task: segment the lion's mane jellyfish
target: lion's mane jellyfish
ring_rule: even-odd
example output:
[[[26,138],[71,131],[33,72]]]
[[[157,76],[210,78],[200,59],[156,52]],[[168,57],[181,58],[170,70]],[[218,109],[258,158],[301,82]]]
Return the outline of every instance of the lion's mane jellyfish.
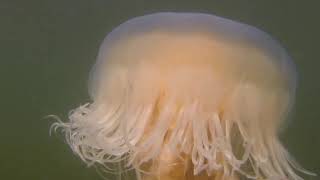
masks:
[[[56,122],[54,127],[61,127],[72,150],[84,161],[89,164],[99,164],[108,168],[108,164],[119,163],[126,169],[135,168],[138,179],[147,180],[151,179],[178,180],[190,179],[237,180],[243,178],[258,180],[262,179],[275,180],[302,180],[296,172],[308,173],[296,163],[278,139],[278,131],[285,122],[295,99],[296,81],[296,69],[286,51],[272,38],[264,32],[248,25],[212,15],[197,13],[157,13],[134,18],[120,25],[107,35],[100,48],[97,61],[91,72],[89,80],[89,93],[93,101],[71,111],[68,122]]]

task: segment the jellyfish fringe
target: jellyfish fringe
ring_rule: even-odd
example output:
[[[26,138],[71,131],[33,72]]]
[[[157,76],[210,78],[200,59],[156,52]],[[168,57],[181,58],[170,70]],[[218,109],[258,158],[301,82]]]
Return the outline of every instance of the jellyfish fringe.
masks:
[[[218,110],[205,111],[201,103],[196,100],[185,103],[177,103],[174,98],[166,98],[159,106],[159,97],[155,97],[150,103],[136,104],[125,102],[105,104],[99,103],[85,104],[70,112],[68,122],[57,121],[52,126],[52,130],[61,130],[74,153],[90,166],[96,164],[102,165],[107,172],[115,172],[120,170],[109,164],[124,163],[122,171],[133,169],[137,171],[137,178],[141,180],[141,174],[151,173],[142,168],[143,164],[151,162],[159,157],[163,146],[167,147],[178,156],[182,154],[188,154],[193,165],[193,172],[196,175],[205,171],[209,175],[215,172],[223,172],[223,180],[236,174],[247,178],[256,180],[260,179],[277,180],[287,179],[296,180],[303,180],[296,172],[297,171],[310,175],[314,175],[298,165],[281,144],[276,135],[267,135],[261,132],[262,126],[256,123],[250,123],[238,119],[239,116],[226,115],[222,116]]]

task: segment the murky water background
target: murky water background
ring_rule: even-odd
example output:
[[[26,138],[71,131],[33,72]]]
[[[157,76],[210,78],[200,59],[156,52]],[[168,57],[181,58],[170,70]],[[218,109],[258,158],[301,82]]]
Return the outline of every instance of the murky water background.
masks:
[[[291,122],[281,137],[284,143],[290,151],[303,166],[320,174],[320,70],[319,19],[320,15],[316,1],[278,0],[253,1],[247,0],[232,1],[228,0],[182,1],[172,0],[164,1],[147,0],[143,1],[77,0],[62,1],[40,0],[20,1],[16,0],[6,1],[0,0],[0,7],[0,88],[1,96],[0,103],[1,107],[0,134],[0,179],[11,180],[99,180],[99,176],[94,168],[89,169],[75,156],[64,142],[62,137],[56,135],[49,137],[49,127],[52,122],[42,118],[47,114],[56,114],[65,119],[69,110],[88,101],[87,84],[88,73],[94,61],[100,43],[105,35],[120,23],[135,16],[161,11],[192,11],[212,13],[256,26],[266,31],[281,41],[293,58],[298,68],[300,76],[296,107]]]

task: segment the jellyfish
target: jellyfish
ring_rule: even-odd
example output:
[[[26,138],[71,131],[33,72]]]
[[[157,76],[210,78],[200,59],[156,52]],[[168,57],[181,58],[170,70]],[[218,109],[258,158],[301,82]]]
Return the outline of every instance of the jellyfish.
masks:
[[[71,111],[67,122],[56,122],[54,128],[61,128],[73,152],[89,165],[98,164],[108,169],[108,164],[119,163],[123,165],[123,169],[134,169],[139,180],[159,179],[170,180],[235,180],[246,179],[263,180],[302,180],[300,173],[312,174],[298,165],[278,139],[279,132],[285,124],[294,102],[297,83],[297,75],[296,68],[284,48],[268,34],[252,26],[213,15],[201,13],[184,13],[162,12],[133,18],[116,27],[103,41],[98,53],[97,60],[90,74],[89,81],[89,94],[92,101]]]

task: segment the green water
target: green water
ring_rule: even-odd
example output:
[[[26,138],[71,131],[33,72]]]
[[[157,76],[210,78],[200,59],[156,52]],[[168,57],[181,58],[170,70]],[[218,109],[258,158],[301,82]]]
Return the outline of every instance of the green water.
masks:
[[[192,11],[212,13],[256,26],[270,33],[286,47],[297,65],[300,77],[296,108],[294,112],[292,121],[282,136],[283,142],[289,150],[304,167],[320,174],[320,92],[319,19],[320,15],[316,1],[280,0],[267,0],[263,1],[253,0],[211,0],[201,1],[151,0],[139,1],[129,0],[125,1],[95,0],[33,0],[23,1],[13,0],[9,1],[0,0],[0,78],[1,104],[0,147],[0,180],[97,180],[101,179],[94,168],[87,168],[71,151],[60,136],[49,137],[49,127],[51,123],[42,117],[49,114],[56,114],[64,118],[69,110],[88,101],[87,88],[87,82],[88,72],[93,64],[99,45],[106,33],[123,21],[135,16],[161,11]]]

